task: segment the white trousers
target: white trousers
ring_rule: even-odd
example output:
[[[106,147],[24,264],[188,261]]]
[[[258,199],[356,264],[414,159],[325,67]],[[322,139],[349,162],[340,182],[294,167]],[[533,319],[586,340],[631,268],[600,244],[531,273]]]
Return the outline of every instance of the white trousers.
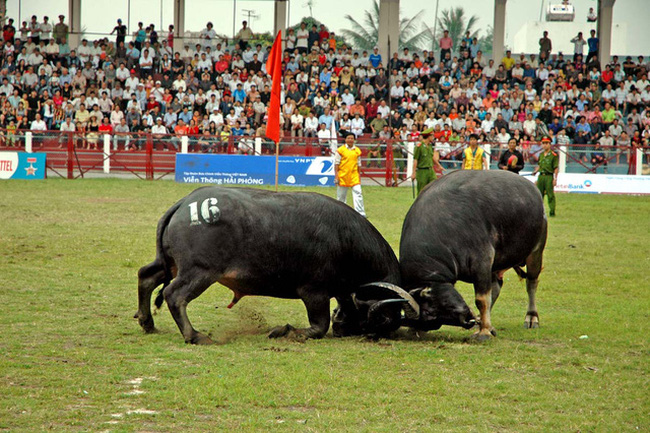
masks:
[[[358,213],[365,217],[366,217],[363,200],[361,184],[350,187],[337,186],[337,200],[346,203],[347,200],[348,190],[352,189],[352,196],[353,200],[354,208]]]

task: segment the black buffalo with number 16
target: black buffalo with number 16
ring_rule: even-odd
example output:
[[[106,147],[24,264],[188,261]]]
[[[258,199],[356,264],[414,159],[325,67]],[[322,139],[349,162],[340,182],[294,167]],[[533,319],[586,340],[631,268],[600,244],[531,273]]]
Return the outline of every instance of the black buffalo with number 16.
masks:
[[[420,308],[410,295],[399,288],[400,278],[399,264],[390,246],[370,222],[346,205],[323,195],[314,193],[275,193],[262,190],[239,188],[205,187],[196,190],[172,206],[159,221],[157,232],[156,260],[139,270],[139,307],[135,316],[146,333],[155,330],[151,309],[151,299],[154,288],[163,284],[155,303],[161,307],[163,298],[187,343],[208,344],[212,342],[208,336],[195,330],[188,319],[186,306],[216,281],[234,291],[232,306],[244,296],[253,295],[302,300],[307,310],[310,327],[299,330],[287,325],[273,329],[269,336],[277,337],[295,334],[309,338],[320,338],[328,331],[330,323],[330,300],[333,296],[339,302],[333,318],[334,335],[385,334],[400,327],[405,319],[416,320]]]

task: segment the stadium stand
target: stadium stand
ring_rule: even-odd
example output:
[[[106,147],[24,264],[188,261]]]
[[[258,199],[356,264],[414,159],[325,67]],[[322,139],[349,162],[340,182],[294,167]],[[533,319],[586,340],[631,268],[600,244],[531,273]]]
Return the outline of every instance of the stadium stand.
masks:
[[[596,55],[584,60],[581,43],[573,56],[552,52],[548,58],[507,52],[503,59],[486,59],[475,39],[462,40],[458,51],[439,59],[434,52],[395,52],[390,59],[337,44],[325,27],[309,33],[306,43],[289,31],[286,41],[281,118],[285,143],[281,152],[305,154],[305,143],[313,145],[314,153],[327,153],[332,121],[337,133],[353,132],[361,143],[370,143],[363,155],[381,155],[387,148],[381,143],[415,140],[423,129],[433,127],[443,160],[459,159],[467,137],[474,132],[494,148],[505,149],[509,138],[516,137],[528,162],[535,162],[542,137],[550,137],[554,144],[570,146],[573,160],[594,172],[614,158],[633,171],[635,148],[648,146],[650,139],[650,64],[642,57],[621,61],[615,55],[610,64],[600,66]],[[111,134],[114,149],[124,151],[143,149],[144,135],[153,135],[159,148],[178,150],[181,135],[191,138],[190,151],[251,153],[251,137],[264,135],[264,122],[270,95],[270,81],[264,69],[270,47],[250,44],[243,50],[220,37],[210,24],[179,52],[172,52],[173,36],[141,25],[131,38],[120,21],[110,36],[84,41],[77,47],[69,47],[65,16],[55,26],[34,16],[17,30],[10,19],[4,27],[0,53],[0,124],[3,148],[20,145],[20,130],[31,130],[41,135],[40,145],[58,147],[66,140],[54,135],[53,131],[75,132],[74,147],[95,150],[100,134]]]

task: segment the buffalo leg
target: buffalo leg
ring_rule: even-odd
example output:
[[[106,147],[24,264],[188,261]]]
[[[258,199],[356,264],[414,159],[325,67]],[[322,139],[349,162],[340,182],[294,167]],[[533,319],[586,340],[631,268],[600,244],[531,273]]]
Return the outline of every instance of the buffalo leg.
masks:
[[[493,307],[500,294],[500,292],[503,286],[503,278],[496,272],[492,274],[491,291],[491,309]]]
[[[138,320],[140,325],[146,333],[150,333],[155,331],[154,322],[151,312],[151,296],[156,287],[163,283],[165,278],[165,274],[162,263],[155,261],[139,269],[138,275],[138,310],[134,316]]]
[[[196,274],[184,275],[180,274],[165,288],[163,293],[169,309],[183,336],[186,343],[197,344],[212,344],[213,342],[210,338],[194,329],[189,321],[186,310],[187,304],[204,292],[204,291],[214,282],[205,275]]]
[[[480,330],[473,335],[480,341],[486,340],[495,334],[494,330],[491,324],[491,317],[490,313],[492,302],[492,287],[497,282],[493,282],[491,273],[488,273],[488,278],[478,281],[474,284],[475,292],[475,302],[480,314]]]
[[[524,327],[529,329],[531,328],[539,328],[539,318],[535,300],[537,287],[539,282],[539,277],[542,267],[542,261],[543,247],[532,252],[526,261],[526,287],[528,295],[528,307],[524,323]]]
[[[306,293],[302,299],[307,310],[309,321],[311,326],[308,328],[297,329],[289,324],[274,328],[269,334],[269,338],[276,338],[288,336],[295,336],[318,339],[322,338],[328,331],[330,322],[329,307],[330,300],[328,296],[317,294],[311,293]],[[309,292],[307,289],[305,292]]]

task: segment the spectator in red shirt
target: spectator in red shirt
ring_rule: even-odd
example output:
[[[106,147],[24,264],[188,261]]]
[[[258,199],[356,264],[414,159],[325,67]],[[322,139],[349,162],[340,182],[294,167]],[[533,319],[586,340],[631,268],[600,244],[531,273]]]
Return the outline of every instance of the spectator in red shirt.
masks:
[[[113,128],[109,121],[109,118],[110,117],[107,116],[103,117],[102,122],[99,126],[98,129],[98,133],[99,131],[100,135],[107,134],[112,134]]]
[[[319,39],[319,44],[322,48],[324,42],[329,40],[329,36],[330,36],[329,32],[327,31],[324,24],[320,24]]]
[[[154,110],[155,107],[158,107],[160,110],[160,105],[156,100],[154,96],[149,96],[148,100],[146,104],[146,111],[149,111]]]
[[[610,83],[612,81],[613,77],[613,71],[612,71],[610,66],[608,64],[603,72],[602,70],[601,77],[601,81],[606,85]]]
[[[223,73],[228,70],[229,64],[226,60],[225,61],[224,55],[219,55],[219,59],[215,64],[215,71],[218,73]]]
[[[377,111],[378,105],[376,100],[373,96],[370,101],[366,106],[366,124],[368,124],[377,117]]]

